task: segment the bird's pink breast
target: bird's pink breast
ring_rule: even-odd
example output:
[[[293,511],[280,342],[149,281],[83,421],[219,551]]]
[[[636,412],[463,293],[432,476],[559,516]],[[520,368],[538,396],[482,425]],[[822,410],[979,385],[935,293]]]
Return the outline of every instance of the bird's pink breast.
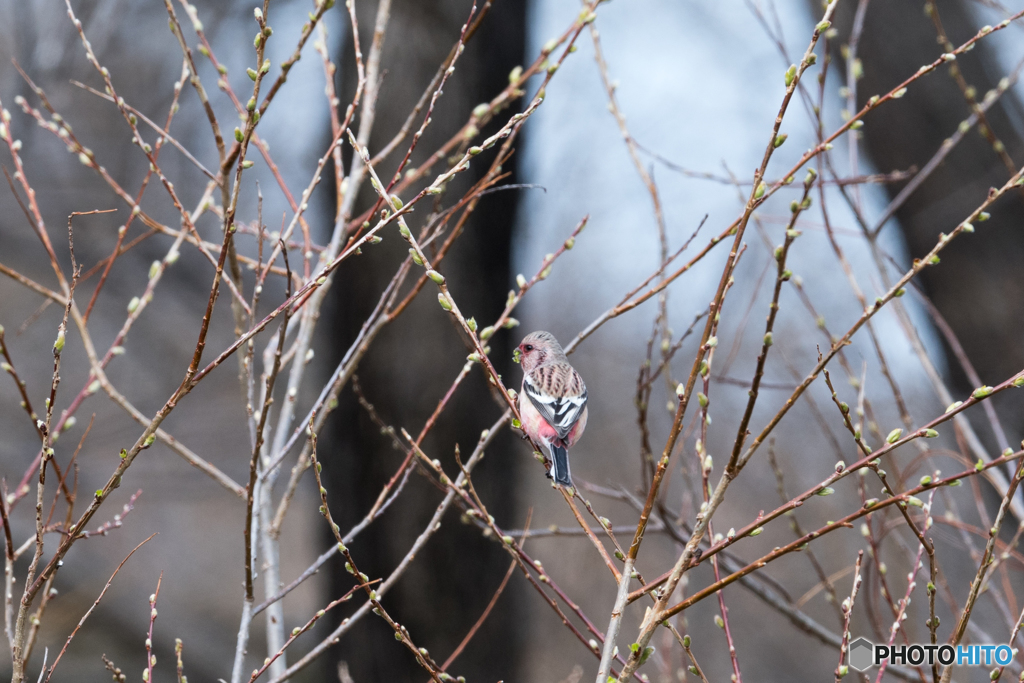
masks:
[[[557,433],[553,427],[543,418],[529,399],[527,399],[522,391],[519,395],[519,407],[522,425],[527,434],[535,441],[547,444],[557,439]]]

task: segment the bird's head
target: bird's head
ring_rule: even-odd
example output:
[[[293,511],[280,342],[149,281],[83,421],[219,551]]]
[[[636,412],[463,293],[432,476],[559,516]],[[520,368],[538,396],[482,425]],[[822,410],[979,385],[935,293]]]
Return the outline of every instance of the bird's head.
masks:
[[[564,353],[553,335],[545,331],[535,331],[526,336],[514,351],[513,360],[522,364],[524,373],[528,373],[537,367],[551,360],[564,359]]]

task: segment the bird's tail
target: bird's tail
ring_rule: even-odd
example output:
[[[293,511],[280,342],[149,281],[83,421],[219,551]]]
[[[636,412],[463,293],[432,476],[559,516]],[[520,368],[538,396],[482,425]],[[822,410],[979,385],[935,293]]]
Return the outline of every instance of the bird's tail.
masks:
[[[565,487],[573,487],[569,465],[567,449],[563,446],[552,444],[550,446],[553,464],[552,471],[553,478],[556,483]]]

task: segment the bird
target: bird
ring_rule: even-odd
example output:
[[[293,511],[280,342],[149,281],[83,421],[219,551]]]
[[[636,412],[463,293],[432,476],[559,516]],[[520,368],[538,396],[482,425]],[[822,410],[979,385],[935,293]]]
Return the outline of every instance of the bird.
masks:
[[[552,463],[551,475],[555,483],[567,488],[573,488],[568,459],[568,450],[579,440],[585,429],[588,416],[587,404],[588,396],[584,381],[568,360],[561,346],[550,332],[536,331],[527,335],[516,349],[515,359],[521,363],[524,374],[518,404],[523,429],[534,442],[544,445],[549,451]]]

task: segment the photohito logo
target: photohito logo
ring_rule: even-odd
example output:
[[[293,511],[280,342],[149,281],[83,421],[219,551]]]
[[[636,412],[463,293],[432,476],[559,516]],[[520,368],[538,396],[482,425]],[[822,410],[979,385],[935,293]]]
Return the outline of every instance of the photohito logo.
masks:
[[[849,666],[862,672],[873,666],[877,666],[886,661],[891,664],[909,665],[916,666],[923,664],[931,665],[937,662],[944,666],[955,665],[974,666],[1006,666],[1012,661],[1013,651],[1009,645],[976,644],[954,646],[947,644],[876,645],[862,637],[850,643],[848,651]]]

